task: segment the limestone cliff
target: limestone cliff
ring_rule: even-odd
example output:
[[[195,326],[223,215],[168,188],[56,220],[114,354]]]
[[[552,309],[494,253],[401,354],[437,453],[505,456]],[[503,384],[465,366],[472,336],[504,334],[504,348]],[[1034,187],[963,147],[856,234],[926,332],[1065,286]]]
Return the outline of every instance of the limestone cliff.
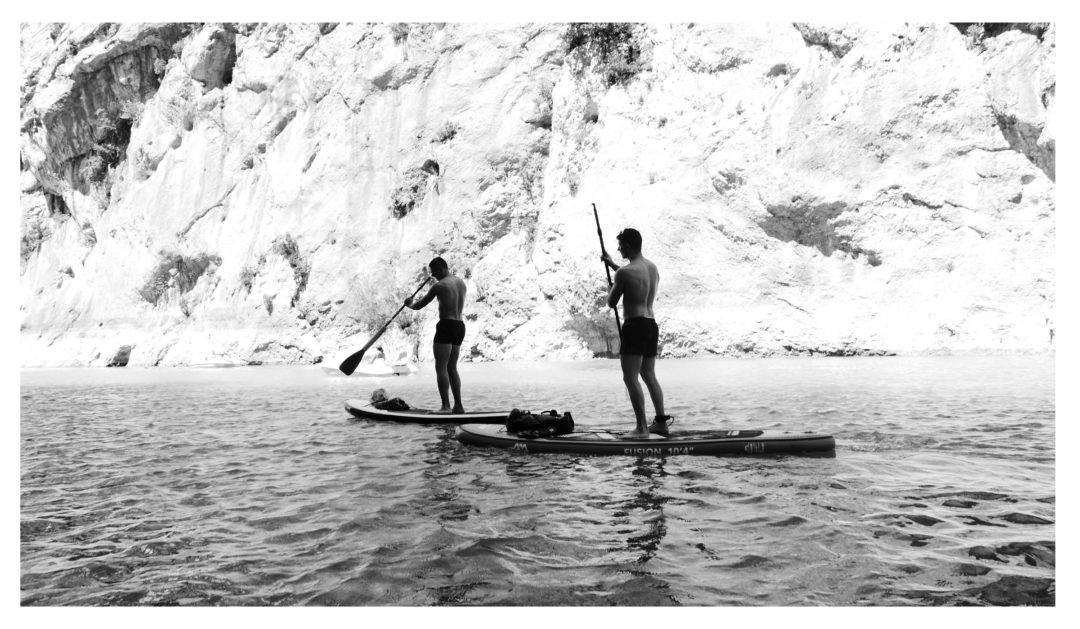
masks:
[[[597,204],[610,251],[619,228],[637,226],[663,277],[657,307],[664,356],[1051,349],[1054,329],[1055,25],[903,24],[892,26],[786,24],[501,25],[397,24],[26,24],[22,25],[21,177],[21,361],[23,365],[181,364],[333,361],[362,345],[424,278],[424,264],[438,253],[469,283],[467,359],[590,358],[617,346],[590,204]],[[386,354],[427,355],[436,312],[402,313],[385,337]]]

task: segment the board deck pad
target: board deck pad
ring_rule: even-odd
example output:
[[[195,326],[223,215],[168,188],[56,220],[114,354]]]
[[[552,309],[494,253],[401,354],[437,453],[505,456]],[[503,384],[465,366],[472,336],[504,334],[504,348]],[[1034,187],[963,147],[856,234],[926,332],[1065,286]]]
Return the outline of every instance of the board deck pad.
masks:
[[[623,437],[628,431],[617,431],[580,427],[573,433],[550,437],[528,439],[507,431],[504,426],[465,423],[457,428],[457,437],[462,443],[478,446],[504,448],[527,453],[575,453],[584,454],[667,455],[682,454],[697,455],[772,454],[811,454],[822,455],[834,452],[836,442],[832,436],[807,432],[792,432],[749,430],[707,430],[672,432],[669,438],[651,434],[649,438],[630,439]]]
[[[417,423],[444,423],[505,424],[509,411],[499,411],[470,412],[462,414],[453,414],[437,413],[433,410],[425,409],[412,409],[400,411],[377,409],[368,402],[356,399],[350,399],[345,402],[345,409],[354,416],[363,419]]]

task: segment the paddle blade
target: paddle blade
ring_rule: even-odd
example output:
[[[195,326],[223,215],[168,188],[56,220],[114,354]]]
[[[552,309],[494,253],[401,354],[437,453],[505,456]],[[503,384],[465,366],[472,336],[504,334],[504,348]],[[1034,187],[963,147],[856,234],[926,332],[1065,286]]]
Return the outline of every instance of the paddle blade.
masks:
[[[339,367],[339,370],[347,376],[351,375],[356,370],[362,359],[367,348],[365,348],[351,355],[342,362]]]

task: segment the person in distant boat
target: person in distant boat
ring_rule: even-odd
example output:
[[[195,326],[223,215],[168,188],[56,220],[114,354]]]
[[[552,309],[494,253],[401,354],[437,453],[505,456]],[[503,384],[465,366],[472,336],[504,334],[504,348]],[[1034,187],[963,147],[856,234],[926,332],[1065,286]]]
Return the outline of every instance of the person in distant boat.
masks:
[[[433,343],[433,351],[436,364],[437,383],[442,405],[438,412],[459,414],[465,412],[461,400],[460,379],[457,367],[460,347],[465,335],[465,326],[462,316],[467,289],[464,281],[449,272],[448,265],[442,257],[435,257],[429,264],[429,269],[436,282],[424,297],[414,303],[411,297],[405,300],[404,305],[414,310],[421,310],[437,297],[439,304],[439,317]],[[451,408],[448,392],[453,392],[454,404]]]
[[[630,397],[636,420],[636,429],[624,435],[629,438],[648,437],[650,433],[667,436],[671,416],[665,414],[663,391],[655,373],[658,339],[658,327],[654,318],[653,305],[657,292],[659,277],[657,266],[642,255],[642,236],[636,229],[628,228],[618,233],[618,252],[630,262],[620,268],[605,251],[601,256],[602,261],[616,272],[608,297],[608,306],[615,309],[621,298],[623,305],[623,322],[620,350],[620,359],[624,382]],[[647,426],[644,396],[638,377],[644,381],[650,395],[656,414],[654,421]]]

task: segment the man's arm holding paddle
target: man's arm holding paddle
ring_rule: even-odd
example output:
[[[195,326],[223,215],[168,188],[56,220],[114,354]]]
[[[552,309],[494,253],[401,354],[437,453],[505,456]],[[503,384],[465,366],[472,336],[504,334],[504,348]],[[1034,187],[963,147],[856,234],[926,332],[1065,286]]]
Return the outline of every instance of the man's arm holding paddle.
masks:
[[[413,302],[413,297],[405,298],[404,305],[414,310],[419,310],[425,307],[439,296],[440,290],[442,284],[438,282],[431,287],[426,295],[417,302]]]
[[[625,272],[620,271],[618,266],[616,266],[613,282],[610,288],[607,303],[610,308],[616,309],[620,300],[622,299],[625,289]]]

